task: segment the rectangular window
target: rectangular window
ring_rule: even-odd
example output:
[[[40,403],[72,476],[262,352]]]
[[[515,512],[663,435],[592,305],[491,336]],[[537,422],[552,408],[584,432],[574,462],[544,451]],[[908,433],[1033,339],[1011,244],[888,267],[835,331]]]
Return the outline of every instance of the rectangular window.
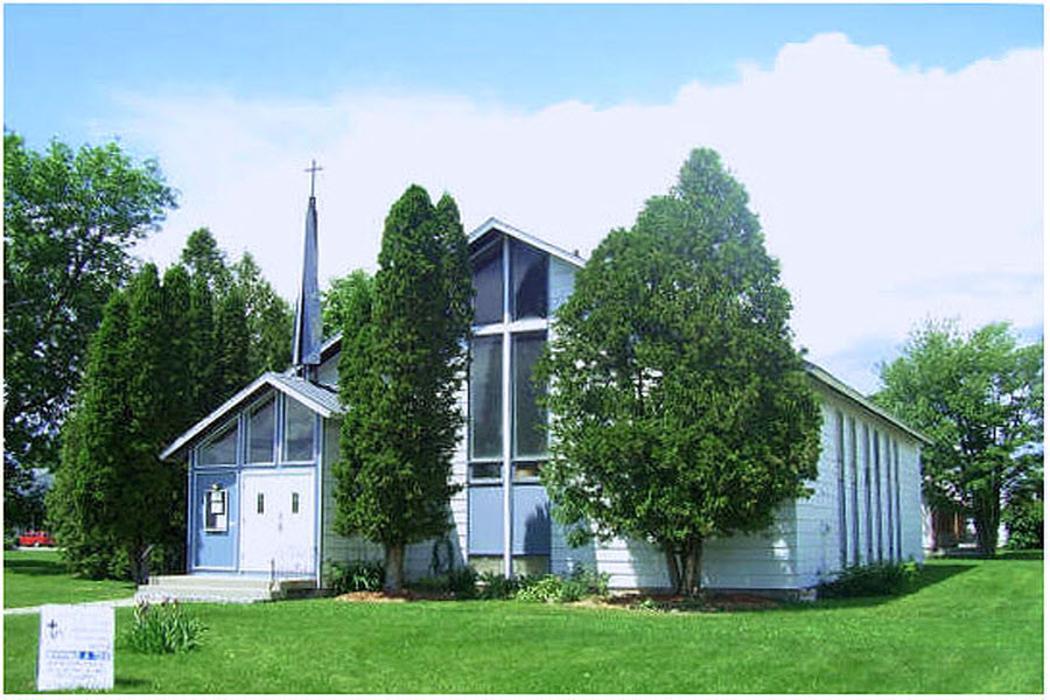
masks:
[[[510,244],[511,259],[510,261],[512,286],[511,291],[512,319],[547,318],[549,256],[545,253],[519,241],[511,239]]]
[[[852,555],[852,562],[855,566],[860,564],[860,528],[859,505],[859,480],[856,418],[850,417],[849,424],[850,461],[851,485],[852,527],[853,536],[852,541],[853,548]]]
[[[898,557],[894,534],[897,515],[895,510],[892,459],[892,446],[888,433],[885,437],[885,456],[886,488],[885,493],[887,517],[887,547],[890,559],[895,561]]]
[[[472,458],[500,458],[502,451],[502,338],[497,336],[476,337],[472,343],[472,356],[469,381],[469,406],[470,454]]]
[[[894,495],[896,503],[896,510],[897,514],[896,525],[896,545],[898,557],[903,559],[902,545],[901,508],[900,473],[899,464],[899,444],[894,440],[893,447],[894,477],[895,489]]]
[[[291,511],[294,515],[299,513],[299,493],[293,492],[291,496]]]
[[[844,433],[844,418],[841,411],[837,411],[835,421],[837,487],[837,496],[840,552],[840,568],[847,567],[848,538],[846,514],[845,460]]]
[[[236,447],[237,437],[237,421],[232,421],[201,447],[199,454],[199,464],[204,465],[232,465],[237,463]]]
[[[481,463],[474,463],[470,465],[470,477],[471,481],[501,479],[501,463],[497,462],[483,462]]]
[[[301,462],[312,461],[314,457],[314,415],[312,411],[296,400],[285,397],[285,417],[284,452],[285,460],[291,462]]]
[[[264,494],[260,492],[257,495],[257,501],[256,506],[257,510],[257,514],[264,514],[264,506],[265,508],[264,499]]]
[[[248,421],[248,462],[255,464],[264,463],[268,464],[274,461],[275,399],[271,399],[249,411]]]
[[[533,381],[533,375],[536,364],[542,353],[546,339],[546,333],[514,335],[512,363],[514,376],[514,401],[513,406],[514,438],[513,453],[514,457],[526,457],[545,456],[547,452],[547,424],[546,413],[539,402],[544,393],[544,388]]]
[[[212,489],[204,492],[205,532],[226,532],[228,528],[228,489]]]
[[[875,492],[874,496],[875,500],[874,509],[876,540],[876,552],[878,561],[882,561],[884,557],[882,502],[881,467],[881,461],[880,457],[881,451],[880,433],[875,429],[873,432],[873,444],[874,448],[873,459],[874,470],[873,479],[875,488]]]
[[[493,243],[481,250],[473,259],[474,313],[474,324],[480,325],[503,322],[504,302],[504,288],[502,255],[503,243],[501,237]]]
[[[871,563],[873,559],[873,527],[871,473],[871,445],[868,425],[863,425],[864,469],[865,511],[866,553],[866,563]]]
[[[514,481],[525,481],[523,482],[536,481],[539,479],[543,462],[533,462],[515,462],[513,466],[513,475]]]

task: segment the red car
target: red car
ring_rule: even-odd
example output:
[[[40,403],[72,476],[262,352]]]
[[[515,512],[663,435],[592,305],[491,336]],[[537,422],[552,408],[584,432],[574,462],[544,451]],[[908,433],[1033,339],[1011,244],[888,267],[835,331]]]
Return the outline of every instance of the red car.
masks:
[[[30,530],[18,536],[18,543],[20,547],[27,547],[54,546],[55,542],[47,531],[36,531]]]

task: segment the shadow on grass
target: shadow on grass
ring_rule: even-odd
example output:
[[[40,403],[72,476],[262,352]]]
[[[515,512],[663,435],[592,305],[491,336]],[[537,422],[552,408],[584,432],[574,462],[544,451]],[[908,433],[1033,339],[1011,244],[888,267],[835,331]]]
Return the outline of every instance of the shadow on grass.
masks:
[[[16,573],[35,576],[36,575],[48,576],[69,575],[69,571],[64,562],[57,560],[31,559],[4,559],[4,569]]]
[[[1036,560],[1040,561],[1044,559],[1044,554],[1043,550],[1019,550],[1015,551],[1006,551],[998,553],[995,558],[999,560]]]
[[[950,578],[976,568],[977,564],[955,563],[951,564],[940,564],[933,566],[925,566],[921,569],[918,577],[907,592],[897,595],[890,595],[862,597],[827,598],[818,600],[814,603],[789,603],[780,609],[801,611],[815,609],[828,609],[874,607],[888,603],[914,594],[924,589],[941,583]]]

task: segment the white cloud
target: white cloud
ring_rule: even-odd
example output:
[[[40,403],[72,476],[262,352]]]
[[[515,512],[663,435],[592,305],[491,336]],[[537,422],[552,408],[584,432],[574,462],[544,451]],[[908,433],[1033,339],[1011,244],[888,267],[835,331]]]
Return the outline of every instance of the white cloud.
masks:
[[[1022,49],[951,73],[898,66],[884,47],[859,47],[839,33],[784,46],[769,70],[743,64],[738,82],[715,86],[689,83],[666,105],[623,104],[605,110],[570,101],[527,113],[451,96],[346,94],[322,101],[241,100],[224,94],[120,96],[125,116],[98,129],[118,133],[136,150],[157,155],[171,182],[182,191],[182,207],[140,252],[162,264],[173,260],[191,229],[207,224],[230,253],[250,250],[282,294],[291,298],[297,283],[309,160],[316,156],[325,169],[319,181],[322,280],[357,267],[374,268],[385,211],[410,182],[418,182],[436,198],[445,189],[457,198],[468,230],[492,214],[562,246],[588,252],[613,227],[630,225],[647,197],[667,191],[691,147],[713,146],[748,189],[795,303],[793,323],[799,343],[810,348],[811,358],[870,390],[874,377],[849,367],[849,349],[900,342],[913,325],[929,316],[958,316],[967,327],[1001,318],[1025,327],[1042,324],[1042,52]]]

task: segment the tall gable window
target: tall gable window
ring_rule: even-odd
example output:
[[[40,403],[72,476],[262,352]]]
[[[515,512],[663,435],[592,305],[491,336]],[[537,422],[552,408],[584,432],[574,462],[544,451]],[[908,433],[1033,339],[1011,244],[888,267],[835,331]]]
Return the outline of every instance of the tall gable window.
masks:
[[[285,398],[285,434],[284,441],[285,445],[284,454],[285,461],[294,462],[303,462],[312,461],[314,457],[314,413],[294,399]]]
[[[235,419],[221,429],[200,448],[199,461],[200,465],[233,465],[237,463],[236,447],[237,437],[237,423]]]
[[[473,459],[500,458],[502,449],[502,338],[498,336],[486,336],[473,339],[472,360],[470,371],[469,393],[470,437],[471,456]],[[498,476],[498,470],[491,476]]]
[[[512,295],[511,300],[513,321],[531,318],[546,318],[548,309],[548,255],[533,247],[515,240],[510,240]]]
[[[474,312],[474,324],[481,325],[503,322],[503,304],[504,288],[502,254],[502,239],[498,239],[484,249],[473,260]]]
[[[512,364],[514,376],[514,408],[513,419],[514,429],[513,452],[515,457],[545,457],[547,452],[546,414],[539,402],[543,389],[532,380],[536,363],[543,349],[546,333],[540,333],[518,334],[513,337],[512,352]]]
[[[253,464],[266,463],[273,463],[274,458],[275,405],[276,401],[272,398],[250,410],[248,420],[248,462]]]

